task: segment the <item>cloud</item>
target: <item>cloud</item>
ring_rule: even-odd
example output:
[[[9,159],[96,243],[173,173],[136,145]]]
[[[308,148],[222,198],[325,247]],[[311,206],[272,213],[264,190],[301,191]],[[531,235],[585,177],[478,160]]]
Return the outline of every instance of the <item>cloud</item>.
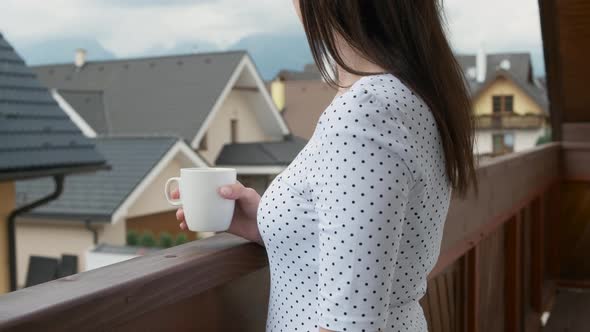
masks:
[[[144,1],[86,0],[2,0],[3,4],[0,14],[1,29],[16,43],[28,44],[61,37],[89,37],[98,40],[101,45],[118,56],[132,56],[154,48],[173,48],[176,44],[189,43],[195,40],[203,40],[224,47],[234,43],[243,37],[260,32],[293,31],[299,26],[290,1],[264,0],[249,1],[237,0],[222,0],[194,1],[172,0],[173,5],[164,6],[164,1],[149,0]]]
[[[284,34],[304,33],[289,0],[52,0],[2,0],[2,9],[0,13],[0,27],[14,43],[27,45],[49,39],[83,37],[97,40],[102,47],[120,57],[143,55],[145,51],[172,50],[181,45],[204,42],[222,49],[246,37],[261,33]],[[474,53],[483,40],[487,51],[529,51],[537,54],[541,53],[541,36],[537,0],[444,0],[445,11],[448,23],[450,40],[456,51]]]

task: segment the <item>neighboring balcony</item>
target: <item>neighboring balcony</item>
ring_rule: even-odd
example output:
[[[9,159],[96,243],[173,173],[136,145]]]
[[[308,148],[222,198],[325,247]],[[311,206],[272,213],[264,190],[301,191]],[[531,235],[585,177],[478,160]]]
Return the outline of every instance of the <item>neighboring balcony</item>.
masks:
[[[502,113],[479,115],[475,117],[476,121],[476,129],[534,129],[541,128],[547,121],[547,117],[543,115],[531,114],[522,115],[509,112],[502,112]]]

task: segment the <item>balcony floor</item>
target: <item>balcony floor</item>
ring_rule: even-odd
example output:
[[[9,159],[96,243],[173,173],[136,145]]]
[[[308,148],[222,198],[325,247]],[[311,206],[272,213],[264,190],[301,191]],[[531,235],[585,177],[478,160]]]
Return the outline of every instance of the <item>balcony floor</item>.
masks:
[[[590,289],[559,288],[557,292],[552,312],[543,332],[560,332],[565,331],[570,332],[587,331],[590,324]]]

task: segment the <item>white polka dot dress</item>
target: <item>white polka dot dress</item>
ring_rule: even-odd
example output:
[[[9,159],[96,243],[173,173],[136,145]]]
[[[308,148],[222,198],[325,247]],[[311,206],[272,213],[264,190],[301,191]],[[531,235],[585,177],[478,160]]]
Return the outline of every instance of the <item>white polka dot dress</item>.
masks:
[[[262,196],[258,210],[258,226],[268,254],[271,277],[270,295],[266,328],[266,332],[318,331],[320,327],[335,331],[427,331],[427,324],[418,301],[425,294],[428,274],[437,260],[445,221],[451,196],[451,186],[446,174],[443,148],[434,118],[425,103],[392,74],[381,74],[362,77],[347,91],[333,100],[320,117],[312,137],[288,167],[275,178]]]

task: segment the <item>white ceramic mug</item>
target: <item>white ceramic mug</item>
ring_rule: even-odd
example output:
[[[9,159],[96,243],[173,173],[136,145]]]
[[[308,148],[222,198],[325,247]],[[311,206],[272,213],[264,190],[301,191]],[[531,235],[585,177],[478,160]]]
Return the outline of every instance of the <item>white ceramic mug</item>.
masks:
[[[236,183],[236,169],[232,168],[204,167],[199,168],[181,168],[180,173],[180,177],[175,177],[168,179],[165,185],[165,196],[169,203],[175,206],[182,206],[184,212],[185,220],[189,230],[200,232],[209,232],[226,231],[230,226],[235,207],[235,200],[223,198],[218,192],[218,188],[222,186]],[[174,181],[178,182],[180,194],[180,199],[175,200],[170,197],[170,186]]]

